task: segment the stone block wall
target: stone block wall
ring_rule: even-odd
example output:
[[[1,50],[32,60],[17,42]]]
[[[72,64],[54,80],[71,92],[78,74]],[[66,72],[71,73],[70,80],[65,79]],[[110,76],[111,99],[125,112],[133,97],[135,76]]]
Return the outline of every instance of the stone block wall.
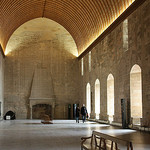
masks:
[[[31,92],[31,85],[35,69],[47,69],[47,71],[51,73],[51,76],[54,89],[54,93],[56,97],[55,108],[55,112],[54,119],[68,119],[68,104],[72,105],[75,103],[79,103],[79,92],[78,88],[79,84],[79,67],[77,58],[67,51],[65,49],[56,39],[48,41],[44,40],[37,43],[30,43],[25,47],[20,47],[15,51],[10,52],[5,59],[5,100],[4,111],[13,110],[16,114],[16,119],[24,119],[29,118],[29,99]],[[71,113],[72,115],[72,110]]]
[[[4,59],[1,51],[0,53],[0,104],[1,102],[0,109],[0,121],[3,117],[4,113],[3,112],[4,98]]]
[[[100,104],[101,102],[100,108],[101,112],[100,113],[100,119],[104,120],[108,120],[107,111],[107,78],[110,73],[114,76],[114,98],[115,108],[114,121],[120,123],[122,122],[121,115],[121,99],[123,98],[130,103],[130,72],[133,65],[137,64],[141,67],[142,75],[142,101],[143,115],[142,124],[146,123],[149,120],[150,123],[150,62],[150,1],[148,0],[128,17],[128,41],[129,42],[125,41],[127,45],[128,42],[127,50],[124,49],[123,42],[123,22],[120,24],[108,35],[92,49],[91,54],[92,52],[92,69],[89,73],[88,62],[88,53],[84,58],[84,76],[82,76],[82,96],[83,102],[81,103],[86,103],[86,87],[87,83],[90,83],[92,93],[93,110],[92,114],[94,114],[95,108],[95,94],[94,96],[95,90],[95,83],[96,79],[100,79]],[[130,114],[130,108],[131,107],[127,107],[129,108],[128,113]],[[130,121],[130,116],[129,114],[128,118]]]

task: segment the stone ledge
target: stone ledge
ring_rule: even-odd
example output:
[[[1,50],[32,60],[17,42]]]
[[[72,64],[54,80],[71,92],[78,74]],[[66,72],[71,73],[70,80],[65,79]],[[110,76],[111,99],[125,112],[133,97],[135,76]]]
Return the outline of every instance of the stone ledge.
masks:
[[[146,127],[138,125],[129,125],[129,128],[136,130],[148,132],[150,132],[150,127]]]
[[[105,124],[109,124],[109,121],[104,120],[92,119],[87,119],[88,121],[92,121]]]
[[[113,122],[109,124],[111,124],[112,125],[122,127],[122,124],[121,123]]]

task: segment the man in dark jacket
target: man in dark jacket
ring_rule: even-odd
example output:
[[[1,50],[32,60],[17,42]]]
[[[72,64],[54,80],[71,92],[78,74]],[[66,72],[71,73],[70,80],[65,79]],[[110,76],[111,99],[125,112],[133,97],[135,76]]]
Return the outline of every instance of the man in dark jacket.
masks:
[[[81,111],[82,119],[83,123],[84,123],[86,119],[86,115],[87,111],[85,105],[83,104],[82,108],[81,106]]]

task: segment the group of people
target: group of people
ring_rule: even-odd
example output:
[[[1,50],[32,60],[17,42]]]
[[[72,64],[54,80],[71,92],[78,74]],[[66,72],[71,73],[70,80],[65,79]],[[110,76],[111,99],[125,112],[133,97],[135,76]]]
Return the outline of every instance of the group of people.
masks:
[[[83,124],[88,116],[87,110],[84,104],[83,104],[81,108],[81,112],[82,118]],[[80,111],[79,105],[76,109],[76,123],[79,123]]]

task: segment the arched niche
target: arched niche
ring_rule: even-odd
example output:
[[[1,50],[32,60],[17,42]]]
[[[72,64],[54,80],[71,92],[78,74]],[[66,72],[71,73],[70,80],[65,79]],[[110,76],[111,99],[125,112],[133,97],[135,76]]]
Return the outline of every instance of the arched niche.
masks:
[[[114,110],[114,78],[112,74],[109,74],[107,80],[107,111],[108,119],[110,122],[110,124],[113,120]]]
[[[140,118],[142,118],[142,87],[141,68],[139,65],[135,64],[131,69],[130,74],[130,105],[131,113],[132,123],[135,124],[140,124]]]
[[[91,111],[91,87],[89,83],[87,83],[86,90],[86,106],[88,114],[90,115]]]
[[[96,119],[99,119],[100,109],[100,82],[98,78],[95,82],[95,109]]]

